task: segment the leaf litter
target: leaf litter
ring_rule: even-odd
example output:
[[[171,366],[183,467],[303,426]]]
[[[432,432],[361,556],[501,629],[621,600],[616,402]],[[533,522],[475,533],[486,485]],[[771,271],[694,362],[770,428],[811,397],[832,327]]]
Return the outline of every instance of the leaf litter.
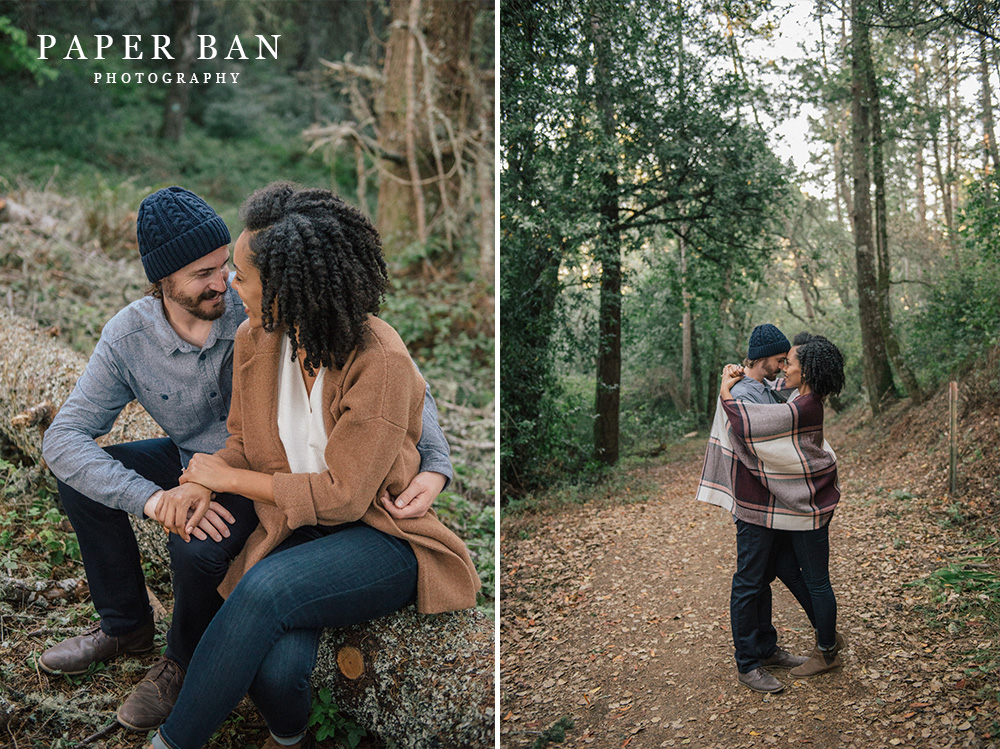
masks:
[[[954,500],[945,496],[940,457],[911,445],[935,441],[933,421],[895,414],[897,421],[881,433],[859,416],[844,416],[831,422],[828,437],[840,455],[842,501],[831,527],[831,577],[839,602],[838,628],[849,640],[842,670],[809,679],[792,679],[786,670],[773,670],[787,688],[775,696],[755,693],[736,683],[729,622],[729,592],[735,557],[735,533],[728,515],[693,500],[701,465],[700,439],[691,440],[644,469],[660,487],[647,503],[612,506],[584,504],[523,517],[501,519],[501,747],[529,746],[550,726],[566,716],[575,722],[561,746],[650,748],[686,746],[730,748],[771,746],[868,747],[1000,747],[1000,682],[995,663],[976,662],[975,652],[996,652],[997,618],[967,608],[968,595],[986,595],[919,583],[943,569],[970,564],[990,582],[998,569],[995,525],[997,521],[996,462],[965,479],[964,512],[980,512],[976,524],[985,543],[969,536],[967,527],[941,522]],[[810,624],[791,595],[778,583],[774,583],[774,620],[782,647],[806,655],[815,643]],[[994,440],[1000,432],[995,406],[981,425]],[[966,452],[983,437],[969,432]]]

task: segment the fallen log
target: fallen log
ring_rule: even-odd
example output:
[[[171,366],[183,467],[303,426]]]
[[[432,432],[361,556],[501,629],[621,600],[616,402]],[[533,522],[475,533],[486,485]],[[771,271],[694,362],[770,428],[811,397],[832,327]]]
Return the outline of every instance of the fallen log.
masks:
[[[0,573],[0,600],[9,601],[24,604],[32,604],[47,608],[61,600],[79,601],[85,599],[89,593],[88,587],[85,580],[74,578],[59,580],[36,579],[30,580],[13,578]]]
[[[86,358],[38,329],[29,321],[4,308],[0,308],[0,355],[4,364],[0,368],[0,430],[6,439],[31,461],[42,465],[41,449],[42,436],[61,404],[68,396],[85,367]],[[98,441],[104,445],[164,436],[163,432],[137,403],[132,403],[122,411],[110,433]],[[132,522],[143,557],[158,569],[169,569],[169,558],[166,546],[166,536],[157,525],[132,518]]]
[[[335,703],[358,723],[393,746],[409,749],[476,749],[494,746],[493,622],[480,611],[472,610],[428,617],[411,608],[368,624],[325,630],[312,683],[316,688],[329,687]],[[437,638],[432,646],[427,638]]]
[[[329,688],[339,707],[354,718],[356,723],[391,746],[476,748],[494,746],[494,630],[492,621],[476,610],[433,616],[421,615],[410,609],[366,624],[325,633],[313,679],[314,686]],[[29,460],[41,464],[41,435],[83,371],[87,360],[7,309],[0,310],[0,433]],[[102,444],[150,438],[163,434],[138,404],[131,404],[120,416],[110,434],[101,440]],[[155,523],[132,519],[142,556],[155,567],[167,570],[169,563],[163,531]]]
[[[44,214],[40,214],[26,207],[7,198],[0,197],[0,223],[24,224],[36,227],[41,234],[53,234],[59,223],[55,218]]]

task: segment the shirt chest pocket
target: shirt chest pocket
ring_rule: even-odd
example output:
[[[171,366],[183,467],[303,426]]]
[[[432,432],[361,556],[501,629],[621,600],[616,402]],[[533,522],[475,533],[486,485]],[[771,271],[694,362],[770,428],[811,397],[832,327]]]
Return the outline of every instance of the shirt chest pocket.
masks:
[[[212,409],[198,389],[172,389],[161,387],[151,389],[141,385],[138,394],[140,403],[165,432],[176,442],[181,442],[190,435],[198,433],[206,428],[205,419],[211,419]]]

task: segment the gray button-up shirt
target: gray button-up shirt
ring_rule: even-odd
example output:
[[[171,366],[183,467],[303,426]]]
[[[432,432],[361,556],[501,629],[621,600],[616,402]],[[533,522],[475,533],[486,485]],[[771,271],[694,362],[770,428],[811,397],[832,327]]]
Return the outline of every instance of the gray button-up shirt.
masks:
[[[141,516],[147,499],[161,488],[115,460],[94,441],[109,432],[122,409],[136,399],[177,446],[184,466],[195,452],[212,453],[222,448],[229,435],[226,425],[231,398],[234,341],[236,330],[245,318],[242,303],[232,287],[227,292],[226,311],[213,325],[203,348],[185,342],[168,323],[160,300],[147,296],[128,305],[107,323],[85,370],[43,437],[43,457],[55,476],[97,502]],[[421,471],[434,471],[452,478],[448,444],[437,421],[437,409],[428,387],[425,392],[422,435],[417,447],[421,454]]]
[[[748,376],[744,376],[741,380],[734,384],[730,390],[732,397],[737,400],[767,405],[772,404],[780,404],[787,401],[766,381],[762,383]]]

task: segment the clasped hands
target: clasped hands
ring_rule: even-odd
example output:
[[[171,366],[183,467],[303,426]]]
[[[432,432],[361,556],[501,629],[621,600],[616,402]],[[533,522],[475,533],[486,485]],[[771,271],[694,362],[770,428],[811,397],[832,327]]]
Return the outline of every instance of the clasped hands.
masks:
[[[744,378],[744,369],[741,365],[728,364],[724,366],[722,377],[722,388],[727,390]]]
[[[210,454],[196,453],[183,470],[178,487],[158,492],[146,504],[146,514],[159,522],[166,531],[179,534],[187,543],[192,535],[201,540],[211,537],[216,542],[230,535],[228,525],[236,520],[223,506],[214,501],[216,494],[231,492],[235,470],[222,459]],[[397,519],[417,518],[425,515],[446,484],[446,477],[436,472],[426,471],[417,474],[402,493],[394,498],[386,491],[378,499],[389,514]]]
[[[156,492],[146,503],[144,513],[158,522],[168,532],[176,533],[186,542],[190,541],[192,535],[199,540],[210,538],[217,542],[230,535],[228,525],[234,523],[235,519],[225,507],[214,501],[217,492],[222,493],[232,470],[225,462],[213,455],[196,454],[183,470],[177,487]]]

